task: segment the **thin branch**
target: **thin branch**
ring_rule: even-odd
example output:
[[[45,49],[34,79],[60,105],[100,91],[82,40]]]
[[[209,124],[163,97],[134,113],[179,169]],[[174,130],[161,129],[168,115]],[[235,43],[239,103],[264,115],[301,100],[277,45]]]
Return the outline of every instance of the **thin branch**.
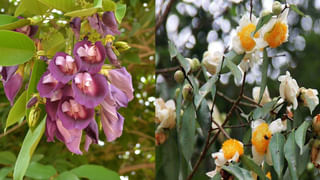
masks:
[[[222,128],[227,128],[231,129],[245,127],[250,126],[250,124],[248,123],[244,124],[236,125],[229,126],[225,126]],[[220,130],[218,129],[220,128],[216,128],[212,129],[212,131]]]
[[[158,69],[156,70],[156,74],[165,73],[166,73],[178,70],[180,67],[179,66],[175,66],[175,67],[166,68],[162,69]]]
[[[250,0],[250,22],[252,20],[252,16],[253,6],[253,0]]]
[[[166,20],[167,17],[173,4],[175,0],[170,0],[167,6],[166,7],[166,8],[163,14],[157,18],[156,27],[155,25],[156,30],[158,29],[163,22],[165,20]],[[160,11],[159,15],[161,13]]]
[[[144,163],[142,164],[138,164],[130,166],[127,166],[122,168],[118,171],[120,175],[121,174],[124,174],[129,172],[138,170],[147,168],[150,169],[155,169],[155,163]]]
[[[0,138],[1,138],[11,133],[25,124],[26,124],[26,120],[22,122],[23,123],[18,124],[12,128],[5,132],[1,134],[0,133]]]

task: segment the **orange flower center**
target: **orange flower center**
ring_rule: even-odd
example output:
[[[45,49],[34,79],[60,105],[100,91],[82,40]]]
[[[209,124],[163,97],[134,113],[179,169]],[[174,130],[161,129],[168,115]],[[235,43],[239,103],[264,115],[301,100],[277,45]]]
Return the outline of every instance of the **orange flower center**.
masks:
[[[251,141],[255,148],[257,152],[261,154],[265,154],[267,150],[272,134],[267,123],[261,123],[255,130],[252,135],[252,137]]]
[[[240,157],[244,152],[242,142],[241,144],[238,140],[232,139],[228,139],[230,140],[225,141],[222,146],[222,150],[224,154],[224,156],[227,160],[232,159],[232,158],[238,151],[238,153]]]
[[[288,29],[287,25],[281,22],[277,22],[272,29],[272,30],[264,35],[264,40],[268,43],[271,48],[275,48],[281,45],[286,39]]]
[[[242,28],[240,32],[238,32],[238,36],[239,36],[242,47],[247,51],[248,51],[252,50],[255,46],[256,44],[255,40],[251,37],[251,33],[256,29],[256,26],[254,24],[250,23],[250,24]],[[254,37],[256,38],[259,37],[259,33],[255,33]]]

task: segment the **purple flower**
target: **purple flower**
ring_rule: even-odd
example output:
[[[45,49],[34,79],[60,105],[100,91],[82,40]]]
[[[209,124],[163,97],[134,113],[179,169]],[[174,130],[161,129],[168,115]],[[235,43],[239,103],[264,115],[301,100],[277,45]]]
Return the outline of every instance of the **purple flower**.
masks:
[[[111,42],[108,42],[106,45],[105,50],[106,48],[106,55],[109,61],[112,65],[119,66],[120,64],[115,53],[114,52],[111,45]]]
[[[72,29],[77,39],[79,39],[81,26],[81,19],[79,17],[75,17],[75,19],[74,17],[70,23],[70,26]]]
[[[118,110],[121,107],[127,107],[129,100],[126,94],[122,91],[111,84],[110,85],[110,90],[115,103]]]
[[[39,81],[37,85],[37,89],[41,97],[51,98],[52,95],[54,99],[60,98],[56,96],[59,96],[61,97],[61,92],[57,91],[59,89],[64,86],[63,85],[63,84],[57,81],[49,71],[46,71],[42,76]]]
[[[78,73],[73,80],[72,84],[72,88],[74,93],[74,97],[76,101],[80,104],[85,106],[89,108],[93,108],[100,104],[104,99],[107,93],[107,87],[108,83],[106,79],[103,75],[99,74],[95,74],[93,75],[87,72],[81,72],[83,73]]]
[[[101,19],[98,13],[95,14],[89,17],[88,18],[88,19],[90,26],[103,36],[105,36],[109,34],[114,36],[115,35],[120,34],[120,32],[118,29],[118,25],[115,17],[113,12],[109,11],[111,12],[105,12],[102,17],[102,19]]]
[[[69,130],[72,129],[79,129],[81,130],[87,127],[91,121],[94,121],[94,109],[90,109],[78,103],[71,97],[64,97],[60,102],[58,107],[57,114],[57,118],[61,120],[64,127]]]
[[[9,66],[7,67],[2,67],[1,73],[3,80],[2,78],[5,94],[6,96],[10,102],[11,105],[13,105],[14,100],[17,94],[21,88],[22,87],[23,79],[23,67],[22,65],[19,69],[18,66]]]
[[[132,78],[131,76],[123,66],[122,68],[118,69],[114,69],[109,71],[107,76],[109,81],[116,87],[124,92],[127,96],[130,102],[133,98],[134,98],[133,93],[134,90],[132,84]]]
[[[1,67],[1,71],[2,81],[4,81],[4,82],[11,78],[17,70],[18,69],[18,65],[14,66],[9,66]]]
[[[74,53],[75,58],[82,62],[81,70],[83,71],[87,71],[91,73],[95,73],[99,72],[103,64],[106,57],[106,52],[104,47],[100,41],[96,42],[94,45],[89,41],[84,40],[77,43],[76,44],[74,48],[73,55]]]
[[[36,36],[36,34],[38,30],[38,26],[29,25],[25,25],[27,26],[24,26],[20,28],[15,29],[16,32],[19,32],[24,34],[30,37],[31,39],[35,34]],[[24,19],[23,17],[19,16],[16,18],[20,19]]]
[[[98,130],[98,126],[96,122],[97,121],[91,121],[89,125],[84,129],[86,133],[85,148],[85,149],[87,152],[89,148],[92,143],[98,144],[99,139]]]
[[[79,60],[75,60],[74,58],[67,54],[62,52],[58,52],[50,62],[48,67],[50,71],[50,72],[55,79],[65,84],[70,81],[79,70],[81,66],[81,61]]]

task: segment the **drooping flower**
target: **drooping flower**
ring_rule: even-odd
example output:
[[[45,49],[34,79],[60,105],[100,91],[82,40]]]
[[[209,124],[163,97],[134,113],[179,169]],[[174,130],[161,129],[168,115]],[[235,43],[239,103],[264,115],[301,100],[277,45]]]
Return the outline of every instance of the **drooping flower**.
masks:
[[[37,89],[41,97],[52,98],[50,97],[57,98],[57,96],[60,96],[61,98],[61,92],[57,91],[62,87],[63,87],[63,84],[56,80],[53,76],[49,71],[46,71],[42,76],[39,81],[37,85]]]
[[[107,77],[111,84],[112,84],[116,87],[124,92],[127,96],[130,102],[133,98],[134,98],[133,93],[134,90],[132,84],[132,78],[131,76],[123,66],[122,68],[118,69],[114,69],[109,71],[107,75]]]
[[[245,52],[251,52],[255,49],[256,45],[256,38],[260,37],[259,36],[259,32],[257,32],[252,38],[251,33],[253,33],[254,32],[256,28],[257,20],[255,16],[253,14],[250,21],[250,16],[247,12],[240,20],[239,25],[237,28],[237,33],[233,35],[232,40],[232,49],[238,53],[239,54],[241,54]]]
[[[318,93],[317,89],[310,89],[312,88],[307,89],[303,87],[299,89],[300,93],[300,97],[303,102],[303,105],[310,108],[311,109],[315,108],[319,103]]]
[[[108,42],[105,47],[106,51],[106,55],[109,61],[112,65],[119,66],[120,64],[115,53],[114,52],[112,48],[112,46],[111,42]]]
[[[268,87],[266,87],[261,100],[260,104],[263,105],[271,101],[270,95],[269,94]],[[259,101],[260,91],[260,87],[256,86],[258,87],[254,87],[252,91],[252,95],[255,102],[258,103]]]
[[[79,39],[81,26],[81,18],[77,17],[73,18],[70,22],[70,26],[72,29],[77,39]]]
[[[93,75],[87,72],[83,72],[76,74],[76,75],[73,80],[72,84],[72,88],[74,93],[74,97],[77,102],[89,108],[93,108],[100,104],[104,99],[107,93],[107,83],[108,83],[106,79],[103,75],[99,74],[93,74]]]
[[[98,13],[95,14],[87,18],[91,27],[97,31],[97,32],[103,36],[105,36],[109,34],[111,35],[115,35],[120,34],[120,31],[118,29],[118,25],[115,17],[113,12],[109,11],[110,12],[105,12],[101,18]]]
[[[230,140],[226,140],[223,144],[222,147],[219,152],[213,153],[212,154],[213,159],[215,159],[216,169],[205,174],[211,178],[213,178],[216,174],[216,173],[220,172],[220,171],[222,167],[223,166],[229,162],[233,162],[233,161],[237,162],[238,161],[240,156],[243,155],[244,152],[243,143],[235,139],[228,139]]]
[[[251,140],[252,144],[252,149],[253,159],[257,164],[261,164],[263,161],[266,154],[266,159],[268,164],[272,165],[271,155],[269,151],[269,143],[273,134],[279,132],[284,131],[287,129],[286,120],[282,121],[281,119],[278,119],[274,121],[269,125],[263,120],[261,119],[257,119],[259,120],[252,121],[251,125],[252,131],[252,136]]]
[[[75,58],[82,62],[81,65],[81,71],[87,71],[90,73],[95,73],[99,72],[103,64],[106,57],[106,52],[104,47],[100,41],[98,41],[93,45],[91,42],[84,40],[75,44],[75,46],[73,52]]]
[[[156,123],[160,123],[159,127],[164,128],[169,128],[171,129],[175,127],[176,123],[176,109],[174,101],[172,99],[165,102],[164,101],[162,98],[158,98],[155,102],[155,111]]]
[[[298,98],[299,92],[299,88],[297,83],[295,79],[293,79],[288,71],[287,70],[286,75],[283,75],[278,78],[278,79],[281,83],[279,88],[280,96],[287,101],[293,104],[293,109],[296,109],[298,105],[297,96]]]
[[[20,89],[21,89],[23,81],[24,66],[9,66],[7,67],[2,67],[1,73],[2,77],[3,87],[4,85],[4,91],[6,96],[10,102],[11,105],[13,105],[14,101],[15,98]]]
[[[94,120],[92,121],[91,121],[89,125],[84,129],[86,133],[86,137],[84,149],[85,149],[87,152],[89,148],[92,143],[97,144],[98,144],[99,138],[98,130],[98,126],[95,120]]]

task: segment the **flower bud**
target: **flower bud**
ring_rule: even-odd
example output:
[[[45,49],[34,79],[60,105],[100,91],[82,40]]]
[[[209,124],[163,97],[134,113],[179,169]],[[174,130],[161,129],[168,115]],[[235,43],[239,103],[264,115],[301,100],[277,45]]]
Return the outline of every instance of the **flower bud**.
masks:
[[[223,57],[223,53],[219,51],[217,51],[211,52],[207,51],[203,54],[203,58],[202,63],[203,65],[209,73],[213,75],[216,74],[220,67]]]
[[[131,48],[128,44],[127,42],[122,41],[118,41],[114,43],[114,45],[119,52],[122,52],[127,50]]]
[[[167,136],[163,129],[161,128],[157,128],[157,129],[155,133],[156,145],[158,146],[162,144],[166,141],[167,137]]]
[[[198,71],[200,69],[201,65],[198,59],[197,58],[193,58],[191,64],[191,68],[192,72]]]
[[[178,96],[181,90],[180,88],[177,88],[175,92],[175,97],[179,97]]]
[[[303,87],[301,88],[300,89],[300,98],[303,102],[303,105],[307,107],[308,107],[313,110],[319,103],[319,100],[317,94],[318,96],[318,91],[315,89],[310,89],[312,88],[307,89]]]
[[[184,80],[184,75],[182,71],[181,70],[177,70],[174,75],[174,78],[177,83],[182,83]]]
[[[182,91],[182,94],[185,101],[190,100],[192,100],[193,96],[193,89],[191,85],[189,84],[185,84]]]
[[[41,109],[38,107],[34,107],[32,108],[31,109],[29,115],[28,121],[28,125],[31,130],[34,130],[36,127],[39,121],[40,113],[41,113]]]
[[[317,114],[313,119],[312,126],[313,132],[318,136],[320,136],[320,114]]]
[[[35,105],[38,101],[38,97],[37,96],[33,96],[28,102],[27,104],[27,108],[30,108]]]
[[[280,14],[282,10],[282,6],[280,2],[278,1],[274,1],[273,4],[272,8],[272,12],[276,15],[279,15]]]

